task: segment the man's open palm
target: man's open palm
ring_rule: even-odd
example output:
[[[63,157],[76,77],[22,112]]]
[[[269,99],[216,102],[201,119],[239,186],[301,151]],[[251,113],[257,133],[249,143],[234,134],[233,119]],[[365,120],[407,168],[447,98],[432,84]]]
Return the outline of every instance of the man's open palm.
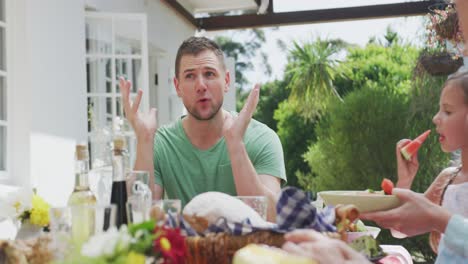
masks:
[[[119,80],[119,84],[121,92],[123,105],[125,114],[127,119],[130,123],[134,130],[136,134],[137,138],[150,136],[151,138],[155,133],[157,128],[156,115],[156,108],[151,108],[149,112],[145,113],[139,112],[138,110],[141,100],[143,91],[140,88],[138,91],[137,96],[133,102],[130,98],[130,94],[131,82],[121,77]]]
[[[251,120],[254,113],[259,100],[260,85],[257,83],[250,93],[248,97],[244,106],[237,117],[234,117],[230,114],[225,117],[225,121],[223,127],[223,133],[224,137],[228,140],[238,140],[242,141],[246,130]]]

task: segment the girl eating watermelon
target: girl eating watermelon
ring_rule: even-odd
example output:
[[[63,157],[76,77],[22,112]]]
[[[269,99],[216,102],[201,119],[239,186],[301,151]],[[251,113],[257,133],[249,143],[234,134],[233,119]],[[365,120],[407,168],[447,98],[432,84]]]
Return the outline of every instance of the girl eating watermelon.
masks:
[[[453,75],[447,80],[441,93],[439,110],[433,118],[433,122],[436,126],[436,130],[439,136],[439,140],[441,147],[444,152],[452,152],[459,149],[461,150],[461,162],[460,166],[447,168],[442,171],[426,191],[425,196],[434,203],[438,204],[452,212],[468,218],[468,182],[468,76],[468,72],[461,72]],[[403,156],[400,151],[407,145],[412,143],[411,140],[403,139],[398,142],[396,147],[397,157],[398,181],[396,185],[400,188],[410,188],[419,167],[417,156],[417,149],[415,155],[409,155],[409,161],[407,155]],[[440,238],[440,233],[432,232],[430,242],[432,248],[436,253]]]

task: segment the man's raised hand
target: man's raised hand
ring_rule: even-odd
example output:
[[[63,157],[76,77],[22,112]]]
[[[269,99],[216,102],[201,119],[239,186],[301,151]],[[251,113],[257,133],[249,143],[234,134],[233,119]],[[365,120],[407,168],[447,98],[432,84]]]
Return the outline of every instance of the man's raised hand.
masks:
[[[136,97],[134,102],[130,98],[130,94],[131,82],[120,76],[119,82],[122,98],[122,102],[126,118],[130,123],[135,132],[137,138],[143,140],[148,139],[152,139],[157,129],[156,114],[156,109],[152,108],[146,113],[139,112],[138,110],[141,100],[143,92],[139,89]]]
[[[237,117],[233,117],[230,115],[225,116],[225,122],[223,128],[223,134],[227,140],[238,140],[242,141],[243,137],[248,126],[251,120],[254,113],[259,100],[260,85],[256,84],[250,93],[248,97],[244,106]]]

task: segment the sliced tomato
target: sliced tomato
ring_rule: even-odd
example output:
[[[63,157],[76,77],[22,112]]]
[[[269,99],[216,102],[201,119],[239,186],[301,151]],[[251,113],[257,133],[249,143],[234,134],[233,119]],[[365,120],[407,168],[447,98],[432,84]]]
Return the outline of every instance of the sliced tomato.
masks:
[[[381,187],[383,191],[384,189],[384,193],[389,195],[392,194],[392,191],[394,187],[394,185],[392,181],[386,178],[385,178],[382,180]]]

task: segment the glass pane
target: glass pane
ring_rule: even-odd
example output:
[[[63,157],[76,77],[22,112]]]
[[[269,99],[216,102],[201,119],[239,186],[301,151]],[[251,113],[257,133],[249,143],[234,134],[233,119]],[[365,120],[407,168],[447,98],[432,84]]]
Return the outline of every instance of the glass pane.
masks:
[[[143,84],[143,78],[142,63],[140,59],[116,59],[116,74],[117,78],[123,76],[132,82],[132,87],[131,92],[136,93],[138,88],[141,88]],[[120,89],[117,84],[117,93],[120,93]]]
[[[139,20],[120,19],[115,21],[114,25],[115,35],[115,54],[141,54],[142,38],[142,22]]]
[[[0,70],[6,71],[6,51],[5,53],[6,48],[5,31],[5,29],[1,27],[0,28]]]
[[[6,115],[7,107],[6,109],[7,99],[7,92],[5,82],[5,77],[1,76],[0,77],[0,120],[6,121]]]
[[[124,116],[123,115],[122,97],[121,99],[121,97],[117,97],[116,100],[116,115],[120,117]]]
[[[99,18],[92,18],[88,17],[86,20],[86,28],[85,26],[86,34],[86,50],[88,54],[112,54],[112,23],[111,19]]]
[[[0,0],[0,21],[6,22],[5,21],[5,2],[4,0]]]
[[[2,170],[6,170],[6,127],[2,126],[0,126],[0,171]]]
[[[124,110],[123,112],[122,98],[120,97],[116,97],[116,115],[120,117],[124,117],[123,116]],[[137,95],[138,94],[130,94],[130,99],[134,102]],[[141,102],[140,104],[140,110],[141,108]]]
[[[103,97],[88,97],[88,131],[93,131],[97,129],[105,128],[106,127],[111,128],[112,122],[112,97],[107,97],[101,96]]]
[[[87,58],[87,89],[88,93],[111,93],[112,84],[111,65],[111,59],[107,59]]]

